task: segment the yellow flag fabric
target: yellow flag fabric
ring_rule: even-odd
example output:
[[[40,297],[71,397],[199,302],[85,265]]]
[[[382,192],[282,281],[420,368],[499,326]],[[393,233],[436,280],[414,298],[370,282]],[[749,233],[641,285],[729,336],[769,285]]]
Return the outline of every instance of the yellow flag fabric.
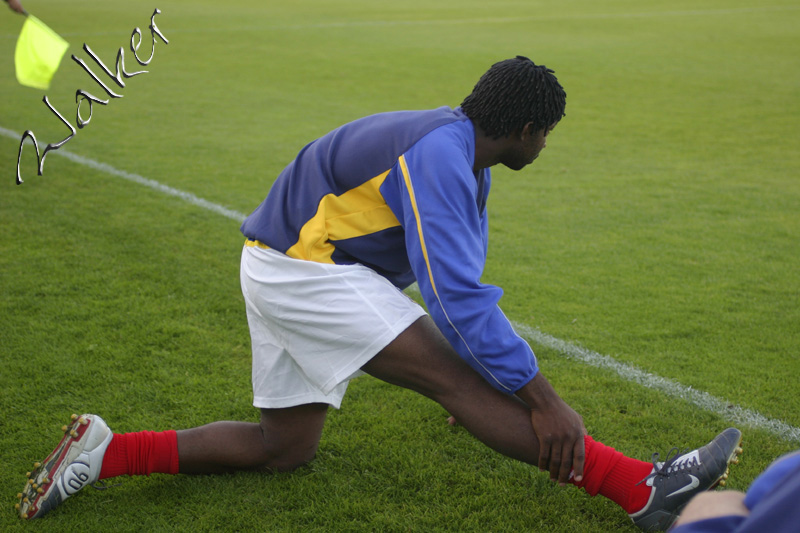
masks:
[[[18,38],[15,54],[16,77],[20,84],[39,89],[48,89],[53,76],[57,70],[65,52],[69,48],[69,43],[33,15],[28,15]]]

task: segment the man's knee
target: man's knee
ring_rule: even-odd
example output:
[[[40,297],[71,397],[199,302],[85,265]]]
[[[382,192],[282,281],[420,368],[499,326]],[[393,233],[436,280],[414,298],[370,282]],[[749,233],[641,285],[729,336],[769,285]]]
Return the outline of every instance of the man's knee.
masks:
[[[281,448],[273,447],[265,444],[263,451],[262,460],[257,469],[266,472],[287,472],[295,470],[307,464],[313,460],[316,455],[317,445],[309,446],[285,447]]]
[[[278,472],[292,471],[310,462],[316,455],[328,406],[324,404],[309,404],[283,409],[262,409],[261,421],[260,425],[262,441],[262,459],[259,470]]]

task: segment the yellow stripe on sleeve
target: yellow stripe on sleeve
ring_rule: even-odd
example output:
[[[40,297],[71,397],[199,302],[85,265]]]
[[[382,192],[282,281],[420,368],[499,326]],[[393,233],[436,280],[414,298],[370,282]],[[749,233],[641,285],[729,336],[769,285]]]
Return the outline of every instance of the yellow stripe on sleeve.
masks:
[[[414,189],[410,179],[410,175],[405,158],[401,154],[399,161],[404,180],[408,191],[411,204],[414,212],[421,249],[426,265],[430,282],[434,293],[438,299],[438,294],[434,280],[426,246],[422,227],[421,218],[419,214]]]
[[[439,294],[436,288],[428,253],[423,233],[421,217],[419,213],[414,190],[410,177],[410,173],[404,156],[400,156],[399,161],[404,180],[408,191],[409,197],[415,217],[420,243],[421,250],[425,261],[431,286],[434,293],[445,318],[458,336],[474,361],[483,368],[486,373],[502,388],[509,392],[512,390],[492,373],[475,354],[465,338],[450,318],[446,310]]]

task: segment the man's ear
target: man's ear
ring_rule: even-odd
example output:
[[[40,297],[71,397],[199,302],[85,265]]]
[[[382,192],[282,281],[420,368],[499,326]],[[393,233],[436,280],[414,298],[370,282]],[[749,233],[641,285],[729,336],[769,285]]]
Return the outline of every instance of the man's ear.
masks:
[[[523,139],[527,136],[529,136],[536,132],[534,130],[534,126],[533,122],[527,122],[523,127],[519,134],[521,139]]]

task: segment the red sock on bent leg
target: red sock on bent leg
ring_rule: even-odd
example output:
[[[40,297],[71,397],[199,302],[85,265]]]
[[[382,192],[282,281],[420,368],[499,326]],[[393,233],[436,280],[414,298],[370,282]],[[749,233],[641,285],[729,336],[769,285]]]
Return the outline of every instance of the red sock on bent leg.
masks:
[[[104,479],[124,475],[148,475],[155,473],[177,474],[179,465],[177,442],[177,435],[174,430],[160,432],[146,431],[123,434],[114,434],[104,456],[99,479]]]
[[[644,483],[636,485],[652,472],[653,467],[651,463],[630,458],[612,448],[586,436],[585,441],[585,458],[584,475],[581,483],[572,483],[582,488],[592,496],[600,494],[610,499],[622,507],[626,512],[630,514],[640,510],[646,505],[650,497],[651,489]]]

